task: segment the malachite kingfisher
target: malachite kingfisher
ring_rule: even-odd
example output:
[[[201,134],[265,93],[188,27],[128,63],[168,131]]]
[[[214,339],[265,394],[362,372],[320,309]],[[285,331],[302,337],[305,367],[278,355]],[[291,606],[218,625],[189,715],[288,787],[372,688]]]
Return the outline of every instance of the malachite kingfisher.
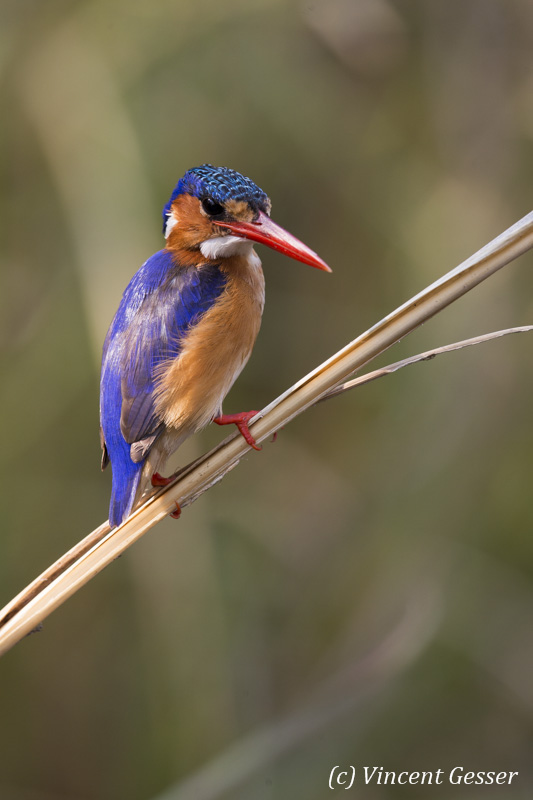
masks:
[[[259,329],[264,303],[264,279],[260,261],[253,248],[254,243],[262,243],[294,259],[330,273],[330,268],[315,252],[270,219],[271,200],[254,182],[232,169],[205,164],[188,171],[178,183],[163,210],[163,230],[167,245],[144,263],[127,286],[104,343],[101,375],[100,412],[102,469],[112,463],[112,493],[108,520],[112,527],[119,525],[154,487],[170,482],[159,473],[168,457],[190,436],[213,421],[221,425],[234,423],[251,446],[259,449],[247,426],[255,411],[222,416],[223,400],[249,358]],[[180,516],[178,507],[172,516]]]

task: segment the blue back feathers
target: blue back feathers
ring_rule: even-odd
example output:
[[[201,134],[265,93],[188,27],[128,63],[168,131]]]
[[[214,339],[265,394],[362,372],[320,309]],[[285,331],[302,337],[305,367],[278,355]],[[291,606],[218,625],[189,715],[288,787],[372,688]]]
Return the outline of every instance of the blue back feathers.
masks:
[[[113,486],[110,513],[111,526],[117,525],[130,513],[144,462],[151,446],[163,428],[154,406],[154,392],[159,365],[178,356],[187,332],[213,304],[224,289],[226,277],[217,266],[198,269],[177,265],[168,250],[161,250],[146,261],[127,286],[104,345],[101,382],[100,413],[104,438],[113,469]]]
[[[214,167],[208,163],[190,170],[180,179],[162,212],[164,232],[172,204],[178,195],[187,193],[202,199],[208,197],[219,203],[224,203],[229,200],[244,201],[259,210],[269,213],[270,207],[270,201],[266,193],[262,190],[252,181],[235,170],[225,167]]]

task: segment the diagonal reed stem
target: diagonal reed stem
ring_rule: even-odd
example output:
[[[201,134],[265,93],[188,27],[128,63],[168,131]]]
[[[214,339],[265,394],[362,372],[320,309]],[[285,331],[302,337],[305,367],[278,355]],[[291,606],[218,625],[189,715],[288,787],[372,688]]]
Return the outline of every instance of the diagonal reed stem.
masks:
[[[364,374],[337,386],[330,390],[316,402],[321,402],[337,396],[345,392],[369,383],[411,365],[431,360],[438,356],[476,345],[485,343],[508,335],[533,331],[533,325],[526,325],[500,330],[456,342],[420,353],[390,364],[376,370]]]
[[[176,500],[183,508],[223,478],[250,448],[239,434],[234,434],[179,473],[171,484],[158,492],[136,511],[119,527],[110,531],[107,524],[102,525],[49,568],[18,595],[0,612],[0,656],[35,628],[55,609],[175,508]],[[318,401],[356,371],[428,319],[466,293],[499,269],[533,247],[533,213],[532,211],[467,260],[419,293],[351,342],[281,395],[255,417],[252,427],[254,437],[259,443]]]

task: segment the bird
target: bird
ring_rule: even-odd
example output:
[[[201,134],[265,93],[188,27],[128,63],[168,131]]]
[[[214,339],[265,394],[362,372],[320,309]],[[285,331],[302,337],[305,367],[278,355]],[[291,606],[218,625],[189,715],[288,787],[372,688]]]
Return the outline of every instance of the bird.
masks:
[[[102,470],[111,462],[112,486],[109,515],[111,529],[121,524],[155,487],[166,485],[171,481],[160,474],[167,459],[190,436],[212,422],[222,425],[235,424],[250,446],[260,450],[247,425],[257,411],[222,415],[222,402],[248,360],[259,330],[264,305],[265,283],[260,260],[253,245],[261,243],[292,258],[329,273],[332,269],[313,251],[270,218],[271,200],[252,180],[230,168],[205,164],[188,170],[178,182],[162,211],[165,246],[145,261],[128,284],[105,339],[102,358],[100,392],[100,437],[102,449]],[[177,504],[171,516],[178,517],[181,510]]]

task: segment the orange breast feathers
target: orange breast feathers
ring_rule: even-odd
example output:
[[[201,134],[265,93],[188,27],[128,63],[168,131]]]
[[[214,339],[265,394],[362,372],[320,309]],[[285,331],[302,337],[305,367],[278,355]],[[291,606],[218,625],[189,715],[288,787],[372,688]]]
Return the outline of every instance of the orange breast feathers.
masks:
[[[227,275],[226,287],[216,302],[188,333],[179,356],[161,366],[156,389],[156,412],[167,426],[180,430],[196,431],[202,428],[221,412],[223,400],[249,358],[259,330],[264,302],[264,279],[260,260],[252,249],[250,255],[243,256],[239,255],[224,259],[221,268]]]

